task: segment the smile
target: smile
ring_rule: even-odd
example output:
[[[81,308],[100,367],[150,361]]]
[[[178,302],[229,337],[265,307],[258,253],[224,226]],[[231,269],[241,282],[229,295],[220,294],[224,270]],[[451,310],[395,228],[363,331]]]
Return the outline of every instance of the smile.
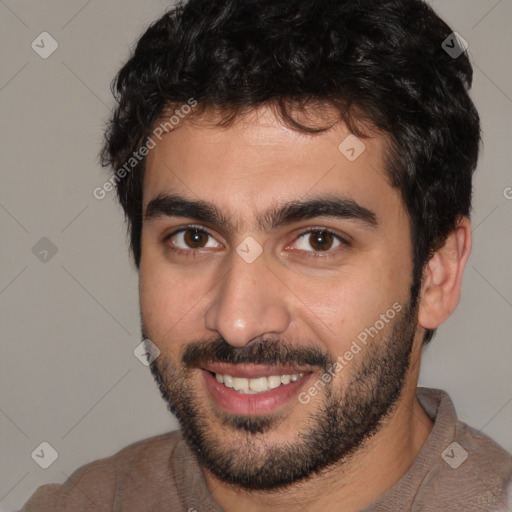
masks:
[[[283,367],[266,367],[251,365],[224,365],[219,364],[216,372],[211,370],[214,364],[200,370],[208,395],[215,406],[229,413],[248,416],[267,415],[288,404],[298,402],[298,394],[314,374],[310,371],[287,368],[285,372]]]
[[[234,390],[242,394],[255,394],[264,393],[281,386],[290,384],[290,382],[294,382],[303,377],[303,373],[283,375],[276,375],[265,377],[251,378],[235,377],[225,374],[215,373],[215,379],[226,387]]]

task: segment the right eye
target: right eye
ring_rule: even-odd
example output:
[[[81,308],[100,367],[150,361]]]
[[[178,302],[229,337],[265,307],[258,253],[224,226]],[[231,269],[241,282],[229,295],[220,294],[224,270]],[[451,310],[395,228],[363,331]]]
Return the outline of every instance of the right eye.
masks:
[[[184,253],[193,252],[196,250],[211,248],[218,248],[221,244],[216,243],[211,235],[205,230],[195,227],[189,227],[185,228],[182,228],[166,236],[164,240],[168,245],[171,250]],[[209,237],[211,241],[208,240]]]

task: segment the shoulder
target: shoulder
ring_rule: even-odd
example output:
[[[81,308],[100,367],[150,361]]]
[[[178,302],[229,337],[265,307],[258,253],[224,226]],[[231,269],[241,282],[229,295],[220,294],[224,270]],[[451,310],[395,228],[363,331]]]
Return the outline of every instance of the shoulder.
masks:
[[[427,510],[460,511],[480,511],[501,510],[507,500],[507,488],[512,478],[512,455],[486,434],[466,424],[458,418],[453,402],[445,391],[437,389],[418,388],[418,399],[427,413],[435,422],[434,427],[422,453],[421,463],[428,469],[422,476],[418,501],[432,504]]]
[[[25,504],[20,512],[44,512],[49,511],[56,512],[72,510],[91,511],[110,511],[114,509],[114,502],[116,493],[120,487],[128,487],[140,493],[141,489],[147,489],[145,484],[160,480],[165,473],[169,465],[169,461],[182,439],[181,431],[176,430],[171,432],[159,435],[133,443],[123,448],[111,456],[93,461],[78,468],[61,484],[46,484],[39,487]]]
[[[482,469],[486,471],[492,468],[512,471],[512,454],[507,451],[500,445],[490,437],[461,421],[458,421],[458,439],[465,444],[471,452],[474,459],[481,465]]]
[[[474,496],[475,501],[483,498],[482,506],[497,505],[501,507],[507,504],[509,499],[507,495],[512,484],[512,455],[490,437],[459,420],[457,432],[457,441],[467,454],[467,460],[458,470],[465,468],[464,475],[468,489],[480,489],[480,493]],[[502,510],[509,510],[508,507]]]

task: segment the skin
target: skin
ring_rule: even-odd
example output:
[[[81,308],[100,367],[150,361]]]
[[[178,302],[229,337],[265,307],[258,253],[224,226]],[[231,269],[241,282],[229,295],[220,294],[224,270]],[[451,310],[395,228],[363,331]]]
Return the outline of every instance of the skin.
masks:
[[[257,337],[280,340],[292,347],[311,347],[335,357],[345,354],[358,333],[371,326],[396,302],[405,305],[409,299],[413,263],[409,220],[398,191],[390,186],[384,172],[385,137],[377,134],[363,141],[367,149],[352,163],[337,148],[350,133],[341,121],[324,134],[307,135],[283,126],[270,109],[260,108],[242,117],[229,128],[214,127],[215,113],[210,111],[192,122],[187,120],[165,136],[148,155],[143,190],[144,211],[150,201],[162,193],[172,193],[194,200],[201,199],[217,205],[238,228],[235,232],[221,226],[202,225],[193,219],[161,216],[143,221],[140,270],[140,303],[142,320],[148,337],[161,351],[158,361],[180,366],[182,352],[191,340],[210,340],[221,335],[233,348],[244,348]],[[461,216],[460,224],[425,267],[418,307],[410,365],[399,400],[378,431],[349,458],[308,479],[289,485],[284,492],[252,491],[229,485],[202,467],[208,487],[216,502],[226,511],[296,510],[298,503],[309,511],[356,511],[374,501],[402,477],[414,461],[433,427],[415,395],[420,366],[422,341],[426,328],[436,328],[450,316],[459,301],[462,276],[472,245],[469,220]],[[281,421],[264,435],[256,436],[221,424],[198,369],[188,375],[211,433],[223,447],[241,446],[248,437],[258,451],[298,441],[298,433],[327,398],[323,390],[306,405],[292,399],[280,412]],[[379,225],[372,229],[355,220],[321,217],[278,227],[270,232],[259,231],[255,217],[278,203],[323,194],[334,194],[350,198],[374,212]],[[194,258],[178,255],[167,248],[173,243],[186,252],[182,238],[163,241],[164,236],[189,225],[201,226],[211,235],[206,248],[194,251]],[[307,256],[315,253],[304,230],[328,227],[351,239],[350,246],[335,247],[315,258]],[[250,265],[235,252],[237,247],[249,237],[256,239],[264,252]],[[365,357],[364,351],[333,377],[332,388],[343,389]],[[373,341],[377,350],[391,329],[391,321]]]

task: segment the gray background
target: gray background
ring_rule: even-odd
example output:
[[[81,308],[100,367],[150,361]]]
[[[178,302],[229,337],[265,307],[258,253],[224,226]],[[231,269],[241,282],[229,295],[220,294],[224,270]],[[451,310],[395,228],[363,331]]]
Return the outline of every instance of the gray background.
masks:
[[[148,23],[162,15],[168,3],[161,0],[70,0],[64,1],[0,0],[0,87],[2,159],[2,184],[0,196],[0,219],[3,248],[0,281],[0,302],[2,325],[2,355],[0,359],[0,511],[18,509],[40,484],[63,481],[81,464],[110,455],[132,442],[178,427],[174,418],[169,414],[148,370],[132,353],[139,342],[139,318],[136,273],[129,261],[122,212],[115,202],[113,191],[101,202],[92,196],[93,189],[103,184],[107,176],[97,163],[103,127],[112,106],[109,83]],[[474,248],[466,271],[461,302],[453,316],[442,326],[431,347],[425,353],[420,385],[442,388],[450,392],[462,420],[489,435],[512,452],[512,348],[510,343],[512,326],[512,202],[503,192],[512,185],[510,154],[512,119],[512,0],[447,0],[432,2],[449,24],[467,40],[475,71],[473,97],[482,117],[485,145],[475,179],[475,198],[473,220]],[[60,46],[48,59],[42,59],[30,46],[43,30],[49,32]],[[59,454],[57,460],[45,471],[30,456],[43,440],[51,444]],[[36,257],[32,248],[44,237],[52,241],[58,252]]]

